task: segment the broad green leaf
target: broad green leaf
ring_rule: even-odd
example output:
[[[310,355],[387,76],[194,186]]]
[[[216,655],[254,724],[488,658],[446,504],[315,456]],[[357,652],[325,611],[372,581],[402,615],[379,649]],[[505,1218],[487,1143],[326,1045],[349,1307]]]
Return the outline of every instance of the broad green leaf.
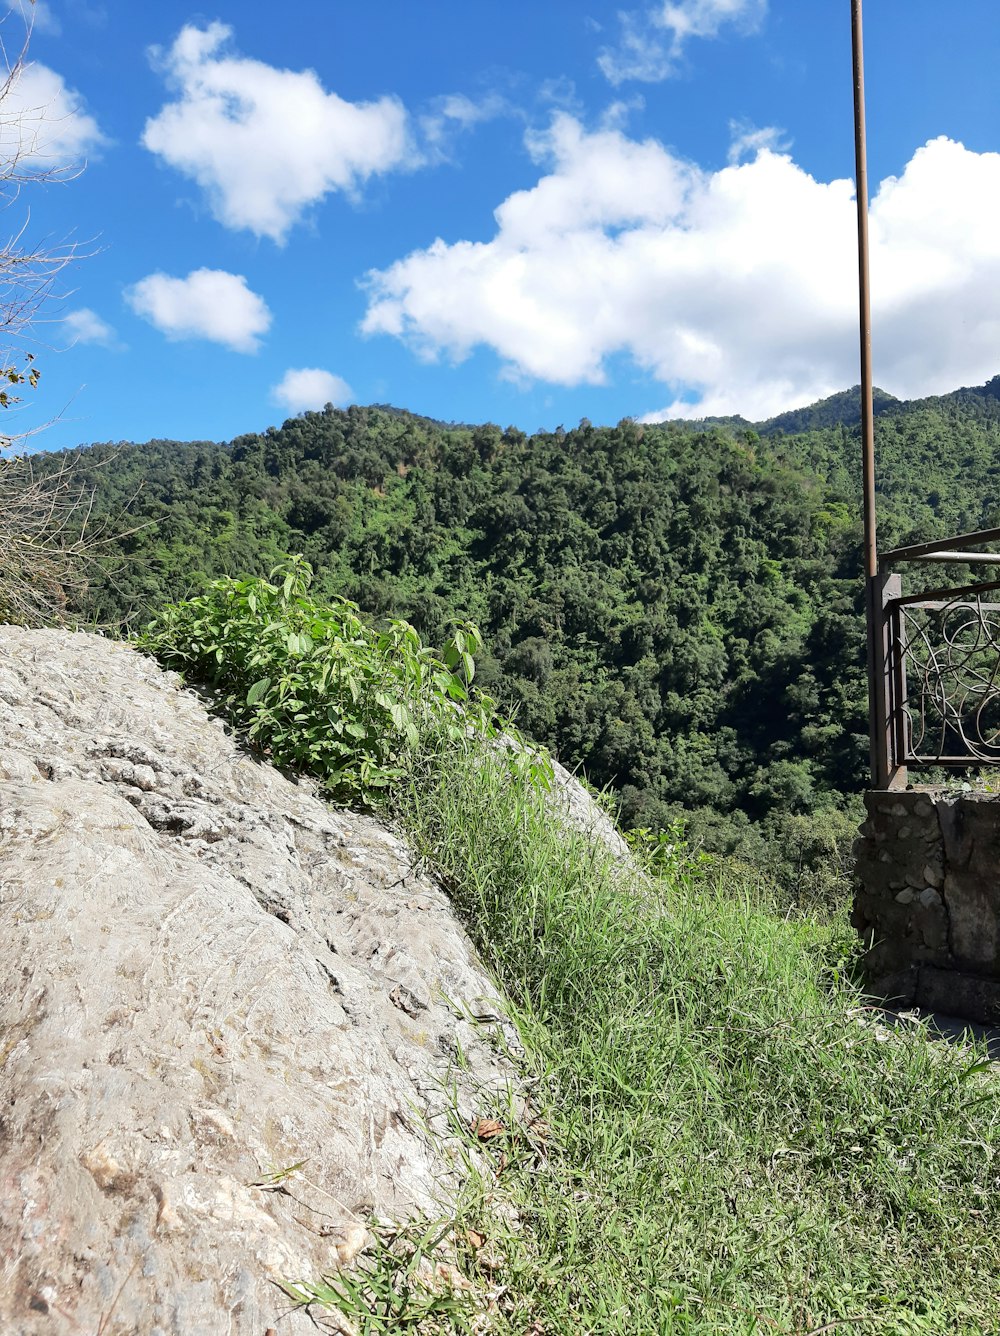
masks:
[[[400,731],[405,730],[411,722],[411,717],[409,712],[403,704],[399,703],[395,703],[390,706],[389,711],[390,717],[395,725]]]
[[[256,704],[267,691],[271,684],[271,677],[265,677],[260,679],[252,685],[247,695],[246,700],[247,705],[252,706]]]

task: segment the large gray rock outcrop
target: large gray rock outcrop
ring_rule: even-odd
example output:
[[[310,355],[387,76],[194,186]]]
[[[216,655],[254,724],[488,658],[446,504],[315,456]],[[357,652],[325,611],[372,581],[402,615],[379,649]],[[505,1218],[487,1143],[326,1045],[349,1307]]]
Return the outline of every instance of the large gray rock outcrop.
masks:
[[[319,1278],[357,1255],[370,1213],[395,1218],[447,1199],[454,1173],[443,1116],[452,1096],[471,1119],[482,1085],[503,1086],[512,1073],[461,1013],[497,1018],[498,1002],[440,888],[414,867],[408,849],[377,822],[328,808],[313,792],[246,756],[191,692],[130,648],[89,635],[0,628],[0,1332],[7,1336],[73,1332],[159,1336],[248,1336],[316,1330],[305,1313],[292,1311],[277,1282]]]

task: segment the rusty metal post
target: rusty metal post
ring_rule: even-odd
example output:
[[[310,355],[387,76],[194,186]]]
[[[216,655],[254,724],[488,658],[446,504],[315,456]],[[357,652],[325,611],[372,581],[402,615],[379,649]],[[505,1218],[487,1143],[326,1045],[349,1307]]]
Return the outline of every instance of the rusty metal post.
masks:
[[[869,689],[869,720],[872,786],[877,789],[889,788],[891,769],[888,745],[890,736],[887,712],[887,664],[885,659],[883,597],[878,566],[875,497],[873,387],[871,360],[871,314],[870,309],[867,170],[863,54],[862,0],[851,0],[858,242],[861,375],[861,403],[867,654]]]

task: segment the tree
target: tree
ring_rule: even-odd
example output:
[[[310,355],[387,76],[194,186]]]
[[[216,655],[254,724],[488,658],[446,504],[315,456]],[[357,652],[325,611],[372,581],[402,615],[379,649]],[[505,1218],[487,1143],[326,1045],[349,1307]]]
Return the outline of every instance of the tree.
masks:
[[[71,461],[65,459],[58,469],[36,478],[29,456],[17,450],[33,432],[0,431],[0,620],[31,624],[58,619],[71,591],[78,594],[87,581],[88,568],[100,548],[100,537],[87,527],[92,494],[74,481]],[[79,242],[52,246],[31,244],[27,237],[29,219],[26,213],[0,247],[0,410],[11,410],[21,399],[23,390],[37,388],[41,371],[26,344],[41,309],[52,299],[59,276],[80,256]],[[70,179],[80,167],[46,161],[42,134],[46,108],[29,106],[18,91],[25,73],[30,27],[28,23],[15,60],[10,60],[0,32],[0,208],[13,211],[20,202],[22,190],[35,184]]]

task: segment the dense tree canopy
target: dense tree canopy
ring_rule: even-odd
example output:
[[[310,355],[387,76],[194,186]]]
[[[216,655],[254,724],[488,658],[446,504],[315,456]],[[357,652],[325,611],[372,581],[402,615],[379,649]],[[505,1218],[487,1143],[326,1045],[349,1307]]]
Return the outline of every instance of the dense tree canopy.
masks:
[[[780,822],[839,807],[841,794],[863,787],[867,758],[861,600],[857,391],[755,427],[741,422],[592,426],[525,437],[519,430],[442,424],[382,406],[310,413],[228,444],[165,442],[90,447],[79,465],[97,486],[99,508],[114,509],[139,488],[131,513],[143,527],[123,541],[127,558],[85,610],[96,619],[138,622],[166,600],[191,592],[218,573],[264,573],[288,551],[302,552],[317,568],[317,592],[346,595],[371,614],[407,617],[431,643],[442,643],[455,619],[471,619],[486,633],[481,678],[530,735],[551,745],[568,765],[582,765],[593,782],[619,791],[627,824],[661,827],[684,812],[710,844],[731,848],[748,840],[748,822]],[[1000,468],[1000,378],[980,389],[908,404],[880,396],[878,426],[882,534],[885,544],[999,523],[996,484]]]

